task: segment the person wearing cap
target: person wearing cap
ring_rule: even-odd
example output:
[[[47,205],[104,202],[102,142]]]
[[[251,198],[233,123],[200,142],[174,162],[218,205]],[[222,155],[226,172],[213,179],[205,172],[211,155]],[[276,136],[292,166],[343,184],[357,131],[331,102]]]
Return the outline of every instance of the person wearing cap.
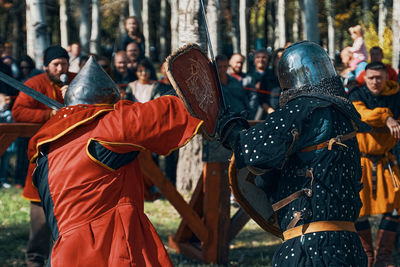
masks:
[[[63,93],[67,87],[64,83],[69,83],[76,74],[68,73],[69,59],[67,51],[59,45],[53,45],[44,50],[43,55],[43,66],[44,72],[27,80],[25,85],[55,100],[60,103],[63,103]],[[34,165],[30,164],[28,168],[23,197],[31,201],[30,210],[30,233],[27,250],[27,266],[43,266],[49,251],[49,247],[50,233],[46,224],[43,211],[37,191],[32,184],[32,173],[34,169]],[[12,108],[12,115],[15,122],[44,123],[54,115],[55,111],[24,93],[20,91]],[[62,81],[61,75],[67,74],[67,81]]]
[[[274,254],[271,266],[366,266],[367,258],[355,228],[355,222],[358,217],[362,204],[360,197],[362,171],[360,161],[360,154],[356,138],[356,132],[369,130],[368,125],[362,122],[359,115],[351,102],[347,100],[342,83],[326,51],[315,43],[304,41],[293,44],[285,49],[278,66],[278,78],[282,91],[279,106],[273,113],[268,114],[265,121],[250,128],[245,119],[236,114],[226,114],[219,121],[218,132],[224,145],[232,149],[234,153],[237,169],[246,168],[257,176],[263,173],[262,178],[263,183],[258,183],[265,193],[275,213],[276,229],[271,231],[285,239]],[[264,220],[265,225],[269,223],[273,230],[270,220]],[[269,203],[254,203],[258,205],[266,205]]]
[[[383,62],[370,62],[365,68],[365,85],[354,89],[350,91],[349,98],[361,116],[362,120],[374,128],[373,132],[356,134],[361,154],[361,163],[363,170],[362,182],[364,187],[360,193],[363,206],[360,212],[360,218],[356,224],[357,229],[369,260],[369,266],[394,266],[392,261],[391,254],[396,237],[400,218],[398,214],[400,207],[400,174],[398,165],[391,151],[400,139],[400,124],[398,120],[400,116],[400,96],[398,83],[389,79],[387,67]],[[383,215],[377,232],[375,252],[373,246],[369,219],[370,215]]]
[[[28,154],[30,161],[36,163],[33,182],[38,189],[45,213],[54,241],[49,260],[50,266],[127,266],[170,267],[172,263],[155,229],[144,213],[143,175],[140,170],[138,156],[141,151],[150,151],[164,155],[186,144],[197,132],[203,121],[189,115],[180,99],[173,95],[165,96],[143,103],[121,100],[118,87],[95,60],[91,57],[67,89],[64,100],[66,106],[58,111],[32,138],[29,145]]]

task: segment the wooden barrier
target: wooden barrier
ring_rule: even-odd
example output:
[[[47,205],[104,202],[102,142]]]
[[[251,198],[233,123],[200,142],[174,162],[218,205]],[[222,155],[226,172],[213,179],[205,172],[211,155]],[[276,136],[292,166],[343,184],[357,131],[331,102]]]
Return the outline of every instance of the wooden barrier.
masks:
[[[229,259],[229,244],[245,225],[250,218],[240,208],[232,218],[230,218],[230,195],[227,163],[204,163],[203,173],[199,179],[196,187],[188,204],[172,184],[153,161],[149,152],[143,151],[139,156],[140,164],[142,172],[151,179],[154,185],[158,187],[164,196],[175,208],[182,217],[182,220],[174,236],[169,236],[169,245],[178,252],[190,257],[209,263],[227,264]]]
[[[29,123],[0,123],[0,156],[4,153],[11,144],[19,137],[30,137],[34,135],[40,128],[43,124]]]

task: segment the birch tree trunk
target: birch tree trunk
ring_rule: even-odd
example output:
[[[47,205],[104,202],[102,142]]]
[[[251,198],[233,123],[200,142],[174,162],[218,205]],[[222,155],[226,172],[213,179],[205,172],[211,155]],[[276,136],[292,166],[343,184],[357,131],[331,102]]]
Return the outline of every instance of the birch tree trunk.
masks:
[[[60,29],[61,45],[62,47],[67,48],[69,44],[68,22],[68,16],[67,12],[68,8],[68,0],[59,0],[59,4],[60,8],[59,10],[60,22]]]
[[[200,135],[197,135],[185,146],[180,149],[179,154],[179,158],[177,166],[177,173],[176,186],[178,191],[182,193],[188,192],[193,190],[203,170],[202,153],[202,139]],[[202,27],[203,22],[200,11],[200,4],[198,0],[179,0],[179,21],[178,25],[179,37],[179,46],[181,47],[188,43],[196,43],[205,49],[206,47],[205,38],[201,38],[204,36],[204,31]]]
[[[150,38],[149,19],[149,1],[147,0],[143,0],[142,5],[142,11],[143,29],[143,33],[145,40],[145,55],[148,57],[150,57]]]
[[[239,18],[240,38],[240,53],[246,57],[247,59],[248,51],[248,45],[247,40],[248,42],[247,35],[247,19],[248,21],[247,13],[247,9],[246,0],[239,0]],[[243,65],[243,69],[246,73],[248,71],[248,67],[247,60],[246,60]]]
[[[22,12],[24,11],[19,8],[23,3],[25,1],[19,0],[13,0],[13,8],[10,10],[12,19],[13,19],[13,28],[12,49],[13,47],[12,55],[15,59],[20,58],[23,52],[23,48],[21,44],[22,43],[24,43],[22,33],[23,35],[22,26]]]
[[[274,48],[276,49],[280,47],[284,47],[284,46],[286,42],[286,35],[285,14],[285,0],[278,0],[277,3],[276,15],[277,19],[276,19],[275,36],[275,41]]]
[[[133,16],[137,17],[140,22],[142,21],[141,12],[141,0],[129,0],[128,2],[129,16]],[[174,0],[176,1],[178,0]]]
[[[239,19],[239,11],[238,0],[232,0],[231,3],[232,24],[232,26],[231,38],[233,49],[233,53],[240,53],[240,38]]]
[[[310,41],[314,42],[319,45],[319,38],[318,17],[318,0],[304,0],[305,17],[306,23],[305,28],[304,26],[305,31],[306,39]]]
[[[81,15],[80,20],[80,24],[79,35],[81,47],[84,54],[88,54],[89,52],[90,31],[91,22],[89,21],[91,20],[90,3],[91,0],[80,0],[79,4],[80,8]]]
[[[179,48],[188,43],[196,43],[205,49],[207,49],[206,38],[205,32],[203,26],[203,19],[200,8],[200,2],[197,0],[180,0],[179,5],[178,18]]]
[[[179,0],[170,0],[171,14],[170,24],[171,32],[171,48],[172,52],[178,50],[179,46],[179,30],[178,32],[179,18],[178,14],[179,6]]]
[[[90,53],[98,55],[100,55],[100,8],[100,4],[99,0],[92,0],[91,20],[91,24],[90,45]]]
[[[164,61],[168,54],[167,49],[167,32],[166,27],[168,22],[167,21],[167,0],[160,0],[160,17],[159,36],[160,36],[159,40],[160,48],[159,53],[159,57],[160,63]]]
[[[335,7],[335,0],[325,0],[325,2],[327,13],[328,33],[328,52],[331,59],[334,59],[335,55],[335,31],[334,27]]]
[[[274,1],[267,1],[266,6],[265,18],[266,24],[265,29],[266,27],[266,40],[267,38],[266,46],[269,46],[274,47],[275,43],[275,39],[276,15],[276,2]]]
[[[379,13],[378,32],[380,44],[382,47],[383,43],[383,37],[384,31],[386,27],[386,20],[388,11],[387,8],[387,1],[385,0],[379,0]]]
[[[298,0],[298,1],[300,5],[301,15],[302,29],[302,33],[301,35],[303,40],[307,39],[306,36],[306,28],[305,30],[306,24],[306,17],[304,5],[305,0]]]
[[[35,37],[34,28],[32,24],[31,23],[32,19],[31,18],[31,9],[29,4],[28,2],[30,1],[26,1],[26,29],[27,41],[26,39],[27,47],[27,55],[28,55],[33,59],[35,59],[35,48],[34,41]],[[36,62],[36,66],[39,70],[40,69],[39,62]]]
[[[300,9],[299,2],[300,1],[296,0],[294,2],[294,16],[292,28],[293,36],[293,41],[296,42],[299,40],[299,17]]]
[[[32,24],[28,27],[33,31],[33,40],[30,40],[34,43],[29,45],[34,46],[33,53],[37,68],[41,69],[43,65],[42,56],[43,52],[50,44],[49,40],[49,36],[47,30],[47,25],[45,13],[45,0],[27,0],[27,10],[30,10],[29,21],[27,19],[27,24]]]
[[[369,10],[369,0],[363,0],[362,3],[362,12],[364,25],[369,26],[369,18],[368,14]]]
[[[214,54],[216,56],[221,53],[222,53],[221,45],[220,28],[220,14],[219,10],[220,10],[219,0],[208,0],[207,3],[207,9],[206,13],[208,25],[209,33]]]
[[[392,57],[392,66],[395,70],[399,68],[400,47],[400,0],[393,0],[393,12],[392,17],[393,15],[392,23],[393,43],[392,41],[393,46]]]

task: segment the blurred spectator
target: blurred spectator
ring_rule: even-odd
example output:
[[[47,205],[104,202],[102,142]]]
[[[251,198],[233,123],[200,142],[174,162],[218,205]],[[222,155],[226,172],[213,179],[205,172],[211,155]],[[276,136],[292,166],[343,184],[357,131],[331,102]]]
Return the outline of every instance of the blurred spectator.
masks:
[[[127,68],[127,56],[125,51],[119,51],[114,55],[113,68],[114,68],[113,73],[114,79],[117,84],[123,84],[125,85],[123,89],[125,89],[125,88],[128,83],[133,81],[137,79],[137,75]]]
[[[141,28],[140,23],[137,17],[133,16],[132,16],[125,19],[125,26],[126,34],[123,36],[122,41],[122,45],[121,49],[126,51],[126,48],[128,44],[132,42],[136,42],[139,45],[141,53],[144,55],[145,47],[145,40],[144,36],[141,31]]]
[[[169,80],[166,73],[167,69],[167,62],[165,61],[161,64],[160,71],[162,75],[160,79],[156,84],[155,87],[154,98],[167,94],[174,94],[175,96],[175,92],[174,89]]]
[[[340,75],[343,79],[343,83],[345,87],[346,92],[348,92],[352,90],[357,84],[356,80],[358,76],[364,70],[367,63],[364,61],[358,64],[355,70],[351,69],[350,64],[353,58],[353,54],[351,51],[351,47],[347,47],[342,50],[340,54],[342,63],[343,63],[344,67],[345,68],[341,71]]]
[[[96,61],[97,61],[97,55],[95,54],[90,53],[87,55],[81,55],[79,58],[79,68],[78,73],[86,63],[88,61],[89,57],[93,56]]]
[[[30,78],[43,72],[35,68],[35,63],[32,58],[27,55],[23,55],[25,56],[22,56],[19,62],[19,67],[20,71],[19,72],[20,74],[18,78],[17,79],[22,82],[24,82]]]
[[[15,150],[15,147],[14,142],[4,153],[3,155],[0,155],[0,188],[10,188],[12,184],[8,183],[7,178],[9,177],[10,163],[10,158],[12,154]],[[12,121],[12,117],[10,107],[11,109],[11,97],[4,94],[0,93],[0,123],[11,123]]]
[[[19,71],[18,64],[12,55],[12,44],[7,42],[5,43],[4,43],[1,55],[1,61],[3,61],[3,62],[11,67],[12,77],[17,78],[19,75]]]
[[[262,107],[259,104],[257,92],[260,88],[262,78],[264,74],[268,67],[269,58],[268,53],[265,49],[261,49],[254,52],[254,70],[248,73],[243,82],[243,86],[248,90],[247,95],[248,93],[248,98],[250,102],[250,112],[249,119],[259,119],[262,117],[263,111]]]
[[[258,97],[259,103],[262,107],[265,112],[265,114],[269,114],[275,111],[279,106],[279,97],[282,90],[281,90],[278,78],[278,67],[279,61],[285,49],[283,48],[279,48],[274,51],[272,58],[272,70],[267,70],[262,78],[260,86],[261,91],[258,93]]]
[[[156,81],[150,79],[150,75],[151,63],[147,59],[143,59],[138,65],[136,71],[136,75],[138,79],[130,83],[129,84],[126,90],[126,98],[133,101],[144,103],[149,101],[154,98]]]
[[[145,57],[143,53],[141,51],[141,47],[135,42],[131,42],[127,44],[126,48],[127,60],[128,58],[127,65],[128,69],[132,71],[134,73],[136,73],[136,69],[139,62],[145,59],[150,63],[150,79],[155,80],[157,80],[157,77],[155,69],[153,65],[149,59]]]
[[[382,62],[382,61],[384,57],[383,50],[378,46],[374,46],[369,50],[370,58],[370,62]],[[391,66],[390,64],[385,64],[387,68],[388,78],[390,80],[398,82],[398,76],[396,72]],[[365,67],[356,78],[358,85],[362,86],[365,82],[364,78],[365,74]]]
[[[18,65],[14,58],[11,56],[3,56],[2,58],[1,56],[1,61],[7,65],[9,65],[11,69],[12,75],[12,77],[16,78],[17,77],[20,75]]]
[[[217,66],[218,72],[220,79],[226,107],[233,112],[239,113],[243,111],[249,111],[249,103],[247,95],[245,90],[243,90],[242,84],[236,79],[231,76],[227,73],[229,65],[228,64],[228,58],[223,55],[218,55],[215,59]]]
[[[81,49],[79,43],[75,43],[77,42],[70,44],[70,52],[68,53],[70,58],[69,59],[69,67],[68,71],[74,73],[78,73],[80,69],[80,63]]]
[[[99,56],[97,60],[97,62],[106,72],[113,80],[113,73],[110,60],[107,57],[103,56]]]
[[[367,50],[364,42],[363,35],[363,30],[361,26],[358,25],[351,27],[348,29],[352,39],[354,40],[353,44],[350,50],[352,53],[352,59],[349,64],[349,67],[354,71],[359,63],[364,62],[362,61],[367,61]]]
[[[237,79],[238,81],[242,81],[242,80],[246,75],[247,74],[242,71],[244,62],[245,59],[244,56],[239,53],[234,53],[229,60],[229,65],[228,74],[233,77]]]
[[[5,83],[1,81],[0,82],[0,93],[11,96],[14,98],[18,95],[19,91],[18,90],[13,88]],[[0,59],[0,71],[6,74],[11,77],[12,77],[12,73],[11,68],[10,66],[4,63]]]

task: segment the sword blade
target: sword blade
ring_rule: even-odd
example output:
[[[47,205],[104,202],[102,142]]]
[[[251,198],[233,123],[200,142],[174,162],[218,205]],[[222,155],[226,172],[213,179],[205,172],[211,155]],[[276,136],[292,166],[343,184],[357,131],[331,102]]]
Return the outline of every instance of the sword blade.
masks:
[[[10,86],[30,96],[36,100],[55,110],[61,109],[64,105],[31,88],[16,80],[0,71],[0,80],[4,82]]]
[[[226,104],[225,99],[222,90],[221,82],[220,79],[214,55],[211,41],[209,33],[206,15],[205,9],[204,5],[203,0],[200,0],[202,13],[204,21],[206,33],[207,40],[207,44],[208,46],[211,59],[212,66],[214,69],[215,70],[218,82],[218,85],[220,89],[221,95],[221,100],[222,110],[225,110],[226,107],[225,102]]]

